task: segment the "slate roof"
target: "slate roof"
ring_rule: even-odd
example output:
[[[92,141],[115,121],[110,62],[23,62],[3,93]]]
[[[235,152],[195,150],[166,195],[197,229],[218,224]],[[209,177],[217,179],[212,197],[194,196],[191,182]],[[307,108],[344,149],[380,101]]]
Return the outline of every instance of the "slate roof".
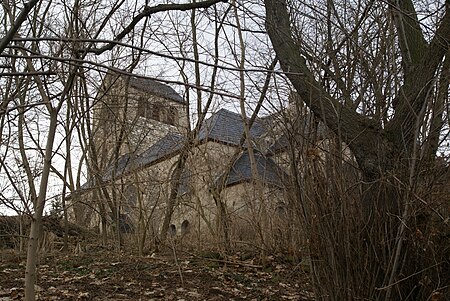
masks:
[[[167,159],[179,153],[185,144],[186,139],[183,135],[176,133],[170,133],[138,155],[134,155],[126,154],[119,158],[116,164],[112,164],[105,172],[103,176],[103,181],[108,181],[112,179],[113,171],[116,178],[133,170],[147,167]],[[215,141],[229,145],[238,146],[244,131],[241,115],[224,109],[221,109],[206,120],[199,133],[199,140],[203,142],[210,141]],[[264,183],[278,186],[282,186],[282,180],[287,174],[271,159],[264,156],[259,152],[255,151],[255,158],[257,162],[257,168],[259,177]],[[252,180],[252,174],[248,152],[244,151],[241,155],[234,163],[226,182],[226,186],[231,186],[243,182]],[[253,125],[250,131],[253,138],[258,138],[266,133],[266,129],[262,120],[256,120]],[[190,172],[186,170],[183,175],[183,182],[188,182],[190,177]],[[186,183],[181,183],[180,192],[183,193],[187,192],[188,188]]]
[[[135,158],[134,157],[133,164],[135,168],[140,168],[148,166],[152,164],[163,160],[167,158],[172,156],[180,151],[184,145],[186,138],[180,134],[174,133],[169,133]]]
[[[114,171],[115,178],[122,176],[124,174],[139,168],[144,168],[155,163],[162,161],[176,154],[183,147],[185,140],[184,136],[174,133],[169,133],[146,150],[138,155],[125,154],[118,158],[117,163],[109,165],[106,169],[102,177],[103,181],[108,181],[112,179]]]
[[[131,77],[129,82],[130,86],[138,90],[158,96],[177,102],[182,104],[186,104],[185,100],[171,87],[167,85],[151,79],[143,78]]]
[[[116,164],[112,164],[105,172],[103,179],[110,180],[113,173],[113,168],[115,168],[115,176],[118,177],[125,173],[138,168],[143,168],[164,160],[177,154],[183,148],[186,139],[183,135],[176,133],[170,133],[161,139],[140,154],[132,157],[130,154],[126,154],[119,158]],[[199,138],[200,141],[215,141],[230,145],[238,146],[244,131],[241,115],[222,108],[205,121],[205,125],[200,129]],[[255,122],[250,131],[253,137],[257,138],[265,133],[265,127],[258,121]]]
[[[236,146],[239,145],[240,140],[244,132],[244,128],[241,115],[224,109],[221,109],[206,120],[199,133],[199,140],[210,140]],[[266,131],[264,125],[257,119],[250,130],[250,133],[253,138],[260,138]]]
[[[271,158],[267,158],[259,152],[254,152],[255,159],[256,163],[257,171],[259,178],[266,184],[282,187],[283,181],[287,175]],[[225,183],[226,187],[249,181],[253,179],[250,161],[250,157],[248,151],[244,151],[241,155],[234,163],[229,174]]]
[[[124,171],[129,168],[132,163],[131,155],[129,154],[125,154],[117,159],[117,163],[109,165],[102,176],[103,180],[108,180],[112,179],[114,173],[115,177],[117,177],[123,174]]]

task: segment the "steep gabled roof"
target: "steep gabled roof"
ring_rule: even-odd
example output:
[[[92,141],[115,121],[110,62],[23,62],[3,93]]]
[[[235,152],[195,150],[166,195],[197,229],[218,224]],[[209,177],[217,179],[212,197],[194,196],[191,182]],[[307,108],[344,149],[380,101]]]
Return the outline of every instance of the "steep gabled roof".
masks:
[[[117,163],[109,165],[106,169],[102,177],[103,181],[110,181],[113,177],[117,178],[128,172],[138,169],[146,167],[164,160],[177,154],[180,149],[184,146],[185,139],[182,135],[174,133],[170,133],[164,137],[139,155],[125,154],[118,158]]]
[[[112,164],[106,169],[102,179],[109,182],[113,176],[117,178],[136,169],[141,169],[152,165],[170,158],[178,154],[184,146],[186,142],[186,137],[178,133],[170,133],[138,155],[130,154],[125,154],[118,159],[116,164]],[[213,141],[229,145],[238,146],[243,135],[244,129],[241,115],[222,108],[205,121],[199,133],[199,140],[202,142]],[[263,183],[281,186],[282,180],[286,173],[280,169],[272,159],[264,157],[262,154],[256,151],[255,156],[257,163],[258,174]],[[249,181],[252,177],[249,157],[248,152],[244,152],[233,164],[233,167],[227,179],[226,186],[234,185],[244,181]],[[250,130],[252,137],[258,139],[266,133],[266,129],[262,120],[256,120]]]
[[[205,121],[204,125],[202,125],[199,135],[199,140],[210,140],[230,145],[239,145],[240,140],[244,132],[244,127],[241,115],[224,109],[221,109]],[[250,133],[254,139],[262,136],[266,131],[262,123],[257,119],[250,130]]]
[[[180,134],[174,133],[169,133],[164,137],[139,155],[133,160],[134,162],[133,164],[135,168],[142,168],[161,161],[173,156],[179,152],[185,144],[186,138]]]
[[[281,187],[283,186],[283,182],[287,175],[273,160],[264,156],[259,152],[254,152],[255,159],[256,163],[256,168],[259,179],[265,184]],[[226,187],[238,184],[244,182],[251,181],[253,177],[250,160],[250,157],[248,151],[244,151],[233,164],[233,165],[227,177],[225,184]]]
[[[130,169],[129,168],[132,163],[131,155],[129,154],[125,154],[118,158],[116,164],[112,164],[107,167],[102,177],[103,180],[108,181],[112,179],[114,175],[114,177],[118,177],[122,175],[126,169]]]
[[[145,78],[130,77],[130,81],[129,82],[130,86],[136,89],[147,93],[165,98],[182,104],[186,104],[185,100],[171,87],[167,85],[151,79]]]

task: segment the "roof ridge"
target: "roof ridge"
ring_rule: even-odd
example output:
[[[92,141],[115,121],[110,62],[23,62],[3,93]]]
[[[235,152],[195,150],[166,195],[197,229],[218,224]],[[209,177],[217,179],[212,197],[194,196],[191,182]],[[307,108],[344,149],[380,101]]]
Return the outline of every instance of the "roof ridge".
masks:
[[[241,113],[234,112],[230,110],[223,108],[220,109],[220,110],[215,113],[217,113],[221,111],[226,111],[226,112],[236,116],[237,117],[238,117],[242,120],[243,120],[242,115]],[[250,117],[246,116],[246,119],[250,119]]]

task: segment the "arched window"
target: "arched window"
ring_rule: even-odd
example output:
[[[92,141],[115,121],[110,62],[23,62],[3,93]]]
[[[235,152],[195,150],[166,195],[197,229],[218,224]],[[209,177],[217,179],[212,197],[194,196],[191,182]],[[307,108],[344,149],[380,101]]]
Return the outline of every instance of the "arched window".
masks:
[[[168,232],[168,234],[172,237],[176,236],[177,232],[176,226],[174,224],[170,224]]]
[[[178,112],[176,108],[174,107],[169,107],[166,112],[166,123],[172,125],[176,125],[178,118]]]
[[[276,215],[281,218],[283,218],[285,217],[287,212],[286,211],[286,206],[284,202],[278,202],[277,206],[275,210],[276,211]]]
[[[162,104],[158,102],[155,103],[151,105],[151,109],[147,117],[148,118],[158,121],[161,121],[162,109]]]
[[[182,236],[188,234],[190,231],[190,224],[188,220],[184,220],[181,225],[181,234]]]

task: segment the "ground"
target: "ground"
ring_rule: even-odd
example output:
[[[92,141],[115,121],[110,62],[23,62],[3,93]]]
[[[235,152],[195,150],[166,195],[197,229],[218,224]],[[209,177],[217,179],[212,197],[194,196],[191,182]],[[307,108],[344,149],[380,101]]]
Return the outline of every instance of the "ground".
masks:
[[[38,300],[208,300],[312,300],[313,296],[309,281],[307,266],[300,263],[293,263],[271,256],[265,257],[263,261],[254,257],[239,255],[224,257],[212,252],[197,255],[189,254],[157,254],[141,257],[104,251],[74,255],[60,252],[40,255],[38,278],[36,288]],[[11,250],[9,251],[0,251],[0,301],[23,300],[23,288],[26,257]]]

